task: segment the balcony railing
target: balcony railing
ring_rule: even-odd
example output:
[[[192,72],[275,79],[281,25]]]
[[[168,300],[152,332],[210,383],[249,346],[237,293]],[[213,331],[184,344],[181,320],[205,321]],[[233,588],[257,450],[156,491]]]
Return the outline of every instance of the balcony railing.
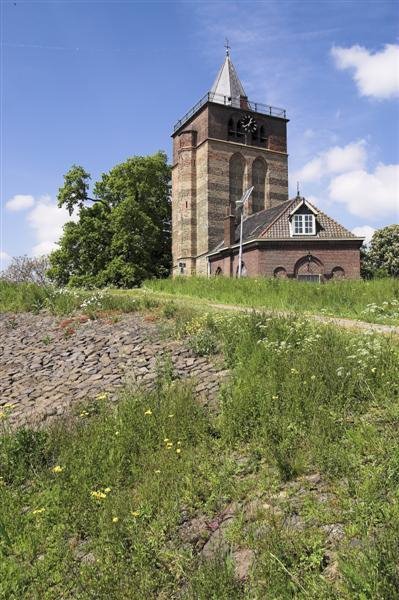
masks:
[[[185,114],[174,126],[174,132],[176,131],[185,123],[203,106],[208,102],[215,103],[242,109],[247,111],[251,111],[271,116],[282,118],[286,119],[286,111],[284,109],[250,101],[245,97],[241,96],[237,97],[231,97],[225,96],[211,92],[209,92],[202,97],[200,101]]]

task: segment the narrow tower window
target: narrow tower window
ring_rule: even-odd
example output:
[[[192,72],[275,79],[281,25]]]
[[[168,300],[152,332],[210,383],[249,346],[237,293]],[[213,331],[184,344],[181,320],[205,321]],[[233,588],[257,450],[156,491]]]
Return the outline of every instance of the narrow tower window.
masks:
[[[245,162],[243,157],[239,154],[235,154],[230,158],[229,171],[229,187],[230,203],[235,204],[235,202],[241,199],[243,192],[244,174],[245,166]]]
[[[231,117],[228,122],[228,136],[233,137],[235,137],[236,133],[234,121]]]
[[[265,208],[265,191],[266,169],[266,165],[263,159],[257,158],[254,162],[252,166],[252,184],[254,187],[252,194],[252,212],[259,212]]]

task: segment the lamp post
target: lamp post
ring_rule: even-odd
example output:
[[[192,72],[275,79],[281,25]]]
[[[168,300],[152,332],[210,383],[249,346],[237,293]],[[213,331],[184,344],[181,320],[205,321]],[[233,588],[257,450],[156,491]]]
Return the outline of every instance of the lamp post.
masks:
[[[237,208],[241,208],[240,232],[239,251],[238,277],[241,278],[242,274],[242,243],[243,231],[244,209],[245,203],[247,202],[255,186],[252,186],[245,192],[239,201],[236,201]]]

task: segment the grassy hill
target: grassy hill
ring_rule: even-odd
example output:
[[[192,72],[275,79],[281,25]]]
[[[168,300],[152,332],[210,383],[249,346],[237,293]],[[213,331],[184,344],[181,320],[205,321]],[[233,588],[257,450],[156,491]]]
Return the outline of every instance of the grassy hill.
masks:
[[[252,279],[243,278],[239,280],[232,278],[179,277],[174,279],[154,280],[145,282],[145,288],[178,296],[187,296],[198,299],[203,299],[219,302],[275,310],[286,310],[298,313],[314,313],[353,318],[374,323],[399,324],[399,279],[390,278],[370,281],[356,280],[333,281],[322,284],[311,284],[294,280],[283,280],[266,278]]]
[[[175,379],[167,360],[160,367],[155,391],[145,393],[126,390],[117,404],[110,404],[105,395],[78,411],[77,415],[42,431],[7,430],[7,406],[2,412],[3,433],[0,439],[0,597],[9,599],[34,598],[96,598],[279,599],[299,598],[365,600],[398,598],[399,590],[397,543],[399,532],[398,489],[399,479],[399,346],[392,337],[344,332],[330,326],[318,326],[302,318],[272,318],[268,316],[203,313],[142,299],[140,309],[146,304],[167,335],[185,337],[197,354],[216,353],[232,374],[220,394],[217,414],[211,414],[197,404],[191,387]],[[125,302],[126,311],[139,308],[132,299],[97,299],[96,310],[110,308],[110,303]]]

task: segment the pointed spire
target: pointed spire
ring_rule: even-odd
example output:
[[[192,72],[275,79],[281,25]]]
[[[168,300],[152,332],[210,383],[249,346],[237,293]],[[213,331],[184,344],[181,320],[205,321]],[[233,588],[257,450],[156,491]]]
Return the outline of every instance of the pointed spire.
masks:
[[[237,74],[230,57],[230,48],[227,38],[225,46],[226,50],[226,55],[225,60],[218,74],[210,91],[211,94],[214,94],[213,101],[223,103],[223,104],[230,103],[234,106],[240,106],[240,98],[246,98],[246,94]]]

